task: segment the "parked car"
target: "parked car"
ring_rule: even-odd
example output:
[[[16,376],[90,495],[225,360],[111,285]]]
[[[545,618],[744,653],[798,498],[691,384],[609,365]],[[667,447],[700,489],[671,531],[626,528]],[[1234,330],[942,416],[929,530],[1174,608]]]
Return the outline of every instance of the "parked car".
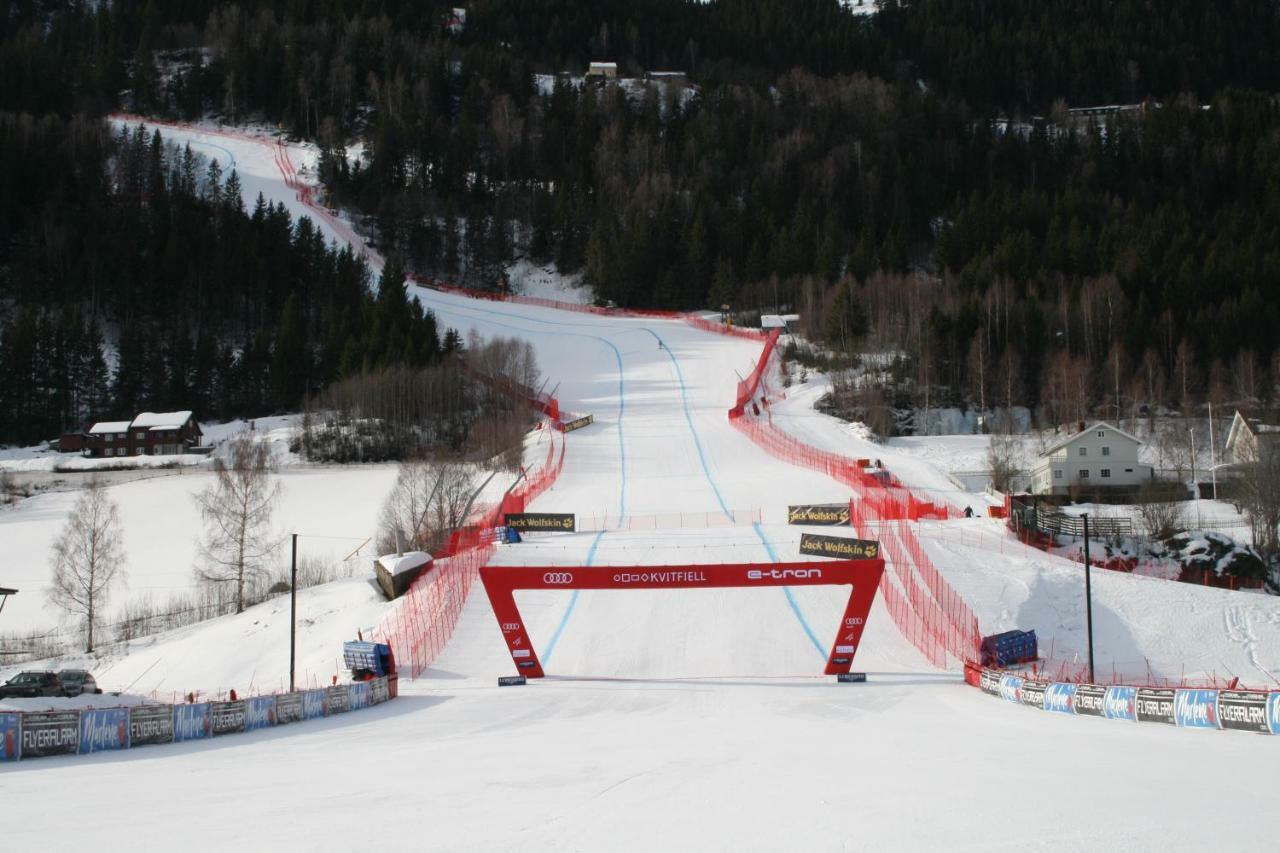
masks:
[[[0,699],[7,698],[32,698],[65,695],[63,686],[57,674],[51,671],[26,671],[18,674],[0,687]]]
[[[99,688],[93,675],[86,670],[63,670],[57,675],[63,686],[65,695],[69,697],[85,694],[100,694],[104,691]]]

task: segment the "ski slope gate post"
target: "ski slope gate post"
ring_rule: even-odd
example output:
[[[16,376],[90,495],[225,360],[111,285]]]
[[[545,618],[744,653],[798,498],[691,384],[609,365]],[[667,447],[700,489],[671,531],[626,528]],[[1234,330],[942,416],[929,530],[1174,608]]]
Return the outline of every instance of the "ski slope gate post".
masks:
[[[850,595],[823,671],[830,676],[849,672],[884,569],[884,560],[878,556],[870,559],[770,563],[651,566],[482,566],[479,571],[501,631],[519,674],[536,679],[545,675],[514,598],[514,590],[530,589],[555,590],[742,588],[814,585],[851,585]]]

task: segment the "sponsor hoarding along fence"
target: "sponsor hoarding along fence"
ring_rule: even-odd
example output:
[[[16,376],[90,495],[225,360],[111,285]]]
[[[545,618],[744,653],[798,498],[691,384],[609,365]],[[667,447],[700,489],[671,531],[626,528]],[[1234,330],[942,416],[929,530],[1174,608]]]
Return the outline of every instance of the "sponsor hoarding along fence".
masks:
[[[203,739],[277,726],[370,707],[394,698],[388,678],[382,677],[369,681],[338,685],[303,692],[252,697],[242,700],[173,705],[141,705],[73,711],[0,712],[0,763],[53,755],[84,754]]]
[[[1130,722],[1163,724],[1180,728],[1241,731],[1280,736],[1280,691],[1269,692],[1196,688],[1166,688],[1035,681],[1010,672],[972,665],[966,668],[966,680],[985,693],[1015,703],[1062,715],[1085,716]]]

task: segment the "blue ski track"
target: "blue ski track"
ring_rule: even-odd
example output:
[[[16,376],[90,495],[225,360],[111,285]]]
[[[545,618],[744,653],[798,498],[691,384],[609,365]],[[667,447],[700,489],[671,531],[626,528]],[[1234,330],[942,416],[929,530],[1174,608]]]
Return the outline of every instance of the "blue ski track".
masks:
[[[229,163],[225,168],[232,169],[236,168],[236,159],[233,152],[223,146],[216,143],[199,140],[189,140],[188,144],[190,144],[193,149],[201,147],[207,147],[216,149],[225,153],[229,159]]]
[[[646,332],[656,340],[671,362],[680,388],[683,412],[698,455],[704,476],[710,486],[723,513],[732,521],[733,516],[712,473],[698,432],[693,422],[689,404],[687,387],[679,361],[670,347],[660,335],[647,327],[638,327],[636,331]],[[621,354],[613,343],[599,336],[576,332],[555,332],[603,342],[613,350],[618,367],[619,383],[619,442],[623,468],[619,518],[623,517],[625,505],[626,466],[625,443],[621,425],[625,404],[625,392]],[[495,315],[510,320],[517,319],[524,322],[555,326],[601,328],[605,324],[549,320],[527,317],[513,317],[507,313],[475,306],[449,306],[444,307],[444,311],[453,311],[468,316],[465,312],[472,311],[491,316]],[[556,647],[576,607],[580,593],[575,589],[541,659],[544,665],[549,663]],[[810,641],[824,661],[828,656],[801,610],[790,587],[782,587],[789,606]],[[779,558],[759,523],[753,523],[752,527],[762,544],[771,562],[778,563]],[[600,531],[590,546],[585,565],[593,565],[599,543],[606,531]],[[485,319],[494,325],[525,332],[530,329]],[[419,292],[432,293],[429,288],[419,288]]]

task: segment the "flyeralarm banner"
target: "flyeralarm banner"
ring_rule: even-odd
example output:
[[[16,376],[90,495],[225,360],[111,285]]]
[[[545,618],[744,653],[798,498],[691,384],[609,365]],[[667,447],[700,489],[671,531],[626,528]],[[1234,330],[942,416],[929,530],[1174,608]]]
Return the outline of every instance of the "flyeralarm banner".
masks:
[[[837,504],[793,505],[788,507],[788,524],[795,525],[830,526],[850,526],[850,508],[848,503],[835,503]]]
[[[1221,728],[1264,733],[1269,733],[1266,715],[1266,706],[1267,694],[1258,692],[1221,690],[1217,692],[1217,715]]]
[[[841,559],[875,559],[880,556],[879,543],[873,540],[864,540],[805,533],[801,537],[799,552],[803,555],[817,556]]]
[[[538,513],[505,514],[505,525],[518,531],[525,532],[576,532],[576,518],[574,514]]]
[[[21,730],[21,755],[27,757],[73,753],[77,752],[80,732],[79,714],[74,711],[69,712],[45,712],[24,714]]]
[[[168,705],[154,705],[150,706],[134,706],[129,709],[130,747],[154,744],[169,743],[174,740],[174,714],[173,707]]]

